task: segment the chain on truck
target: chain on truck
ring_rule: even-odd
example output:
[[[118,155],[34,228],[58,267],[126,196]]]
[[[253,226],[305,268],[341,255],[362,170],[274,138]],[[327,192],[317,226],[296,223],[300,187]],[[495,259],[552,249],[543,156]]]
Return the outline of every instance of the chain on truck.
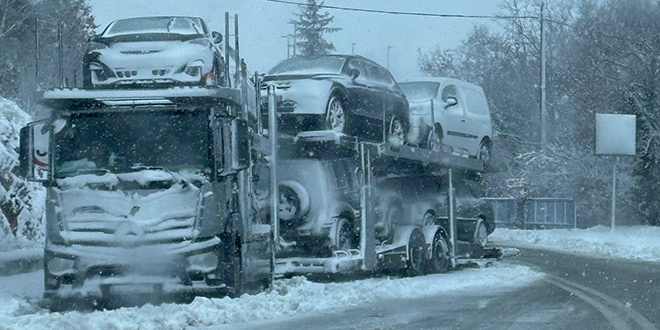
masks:
[[[303,132],[293,137],[277,133],[277,97],[273,86],[261,86],[258,74],[249,82],[236,53],[236,70],[234,86],[180,87],[161,89],[105,90],[54,89],[44,92],[42,103],[52,108],[50,119],[31,123],[21,130],[21,173],[27,178],[46,186],[46,238],[44,268],[45,295],[54,310],[72,305],[119,306],[138,303],[190,299],[196,295],[216,296],[263,290],[277,277],[293,274],[326,273],[352,273],[358,271],[401,270],[413,275],[446,271],[457,263],[456,257],[478,255],[484,251],[478,240],[484,225],[480,218],[457,219],[454,181],[466,180],[457,173],[482,170],[481,161],[437,151],[383,142],[368,142],[326,131]],[[267,99],[268,109],[259,109]],[[224,77],[231,77],[227,66]]]

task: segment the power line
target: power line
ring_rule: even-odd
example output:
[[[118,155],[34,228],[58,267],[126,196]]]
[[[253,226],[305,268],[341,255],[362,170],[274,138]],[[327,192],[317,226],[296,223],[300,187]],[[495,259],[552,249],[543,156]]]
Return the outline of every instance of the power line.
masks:
[[[539,19],[539,16],[517,16],[495,15],[474,15],[452,14],[440,14],[430,13],[414,12],[392,11],[368,9],[355,8],[335,6],[326,5],[322,5],[321,8],[332,9],[337,10],[369,13],[386,14],[393,15],[416,16],[432,17],[453,18],[464,18],[487,19]],[[306,6],[309,4],[283,0],[265,0],[269,2],[301,6]]]

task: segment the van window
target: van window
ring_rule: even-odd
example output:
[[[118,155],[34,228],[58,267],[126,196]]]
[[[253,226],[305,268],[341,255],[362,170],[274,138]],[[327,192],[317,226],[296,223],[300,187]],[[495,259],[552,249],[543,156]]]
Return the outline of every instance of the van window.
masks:
[[[474,89],[470,88],[466,88],[464,92],[465,92],[466,101],[467,107],[467,111],[474,114],[481,115],[489,115],[489,110],[487,102],[483,94]]]

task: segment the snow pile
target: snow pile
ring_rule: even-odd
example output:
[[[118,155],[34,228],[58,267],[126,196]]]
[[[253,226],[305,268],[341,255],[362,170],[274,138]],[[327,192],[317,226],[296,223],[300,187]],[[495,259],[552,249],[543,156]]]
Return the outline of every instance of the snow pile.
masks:
[[[597,226],[587,229],[567,229],[533,230],[497,229],[488,238],[497,245],[508,245],[551,250],[561,252],[580,254],[603,258],[617,258],[648,261],[660,261],[660,227],[639,226],[625,227],[617,227],[613,233],[609,227]]]
[[[29,115],[23,111],[13,102],[0,97],[0,251],[6,251],[31,246],[42,237],[40,225],[45,203],[45,191],[39,185],[27,182],[17,175],[18,163],[19,130],[30,121]],[[11,233],[16,230],[17,238]]]
[[[302,277],[276,281],[273,291],[251,296],[245,295],[237,299],[224,298],[220,299],[197,298],[189,305],[166,304],[159,306],[148,305],[138,308],[124,308],[112,311],[49,313],[37,307],[33,302],[41,292],[34,289],[13,292],[0,290],[0,300],[5,301],[0,307],[0,329],[180,329],[282,318],[302,313],[350,307],[382,299],[408,298],[485,291],[523,286],[543,276],[523,266],[497,263],[491,267],[465,270],[450,273],[411,278],[376,278],[343,283],[313,283]],[[39,272],[6,278],[9,283],[16,282],[17,287],[26,286],[25,276],[35,277],[30,282],[40,281]],[[36,296],[21,298],[10,296],[22,293]]]

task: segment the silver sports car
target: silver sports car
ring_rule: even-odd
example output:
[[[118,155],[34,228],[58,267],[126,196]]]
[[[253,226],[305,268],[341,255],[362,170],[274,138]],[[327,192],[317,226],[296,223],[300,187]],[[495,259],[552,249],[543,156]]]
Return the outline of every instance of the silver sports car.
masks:
[[[122,19],[111,22],[101,34],[92,38],[83,61],[84,88],[99,88],[120,87],[130,85],[150,86],[175,85],[210,85],[221,84],[223,80],[223,67],[224,59],[219,45],[222,41],[222,35],[217,32],[210,32],[205,22],[200,17],[171,17],[158,16]]]

